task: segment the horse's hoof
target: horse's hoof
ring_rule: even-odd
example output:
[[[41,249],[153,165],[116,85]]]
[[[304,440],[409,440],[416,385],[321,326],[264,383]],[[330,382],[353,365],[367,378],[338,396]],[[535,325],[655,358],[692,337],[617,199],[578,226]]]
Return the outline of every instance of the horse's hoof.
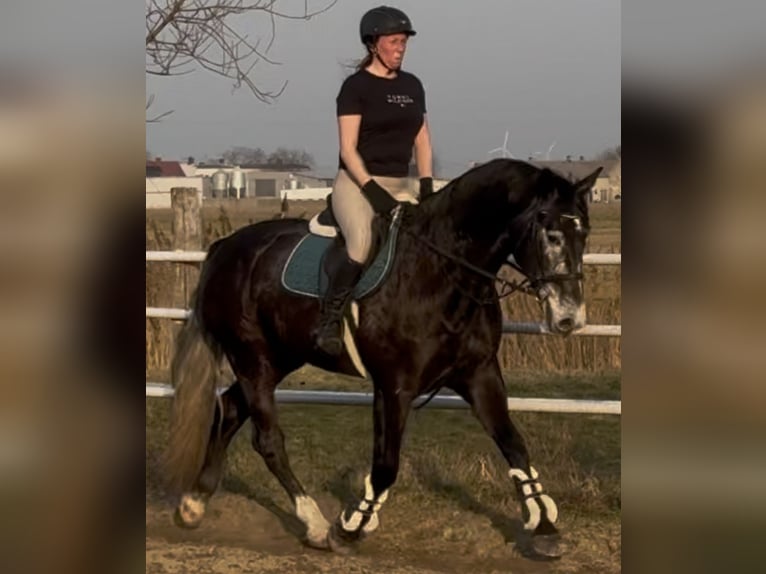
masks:
[[[325,550],[332,550],[329,540],[330,535],[329,531],[323,536],[309,536],[307,535],[304,539],[305,544],[309,547],[314,549]]]
[[[333,525],[328,533],[327,540],[329,548],[335,553],[341,555],[350,555],[354,550],[352,541],[338,531],[337,525]]]
[[[195,520],[185,520],[179,508],[176,508],[173,517],[174,524],[179,527],[187,529],[195,529],[199,527],[202,521],[202,516]]]
[[[545,535],[537,535],[532,537],[529,545],[532,555],[530,557],[542,560],[553,560],[561,558],[563,554],[563,550],[561,542],[561,536],[557,534],[549,534]]]
[[[206,508],[206,500],[187,494],[182,497],[180,503],[176,508],[173,518],[176,525],[183,528],[192,529],[199,527],[204,517]]]

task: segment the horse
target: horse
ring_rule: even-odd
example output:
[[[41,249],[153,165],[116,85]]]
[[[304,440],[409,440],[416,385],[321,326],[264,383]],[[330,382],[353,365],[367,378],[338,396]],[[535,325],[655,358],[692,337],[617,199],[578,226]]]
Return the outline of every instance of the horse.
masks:
[[[198,526],[220,481],[226,448],[243,423],[252,418],[252,445],[295,504],[295,514],[306,527],[305,543],[312,547],[346,552],[379,527],[378,514],[398,476],[403,431],[416,397],[450,388],[467,402],[508,463],[509,485],[515,486],[531,554],[553,558],[561,556],[561,536],[555,524],[559,515],[555,502],[544,492],[523,438],[509,417],[506,391],[497,356],[503,329],[497,282],[500,268],[512,260],[525,277],[524,290],[540,299],[549,331],[564,336],[585,325],[582,261],[589,225],[587,196],[601,168],[579,181],[571,181],[554,172],[512,159],[495,159],[469,170],[417,205],[401,204],[396,209],[401,219],[395,256],[386,280],[373,292],[357,301],[359,319],[352,336],[373,388],[373,458],[361,498],[347,506],[331,525],[291,470],[277,414],[275,388],[286,375],[308,363],[333,372],[360,374],[346,351],[334,358],[320,352],[314,342],[321,300],[289,292],[279,283],[285,262],[298,243],[310,233],[306,219],[271,220],[251,224],[212,244],[203,263],[190,317],[179,334],[171,368],[174,395],[166,462],[169,492],[175,493],[175,523],[188,529]],[[221,394],[217,393],[217,376],[224,356],[237,379]],[[375,230],[386,230],[386,219],[376,218]]]

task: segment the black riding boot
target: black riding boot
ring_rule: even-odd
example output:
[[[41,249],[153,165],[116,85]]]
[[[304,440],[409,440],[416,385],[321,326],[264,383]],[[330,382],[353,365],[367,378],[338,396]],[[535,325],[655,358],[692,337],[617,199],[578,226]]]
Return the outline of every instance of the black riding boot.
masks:
[[[346,257],[330,278],[327,292],[322,303],[316,346],[328,355],[339,356],[343,348],[342,331],[343,312],[362,273],[363,265],[356,262]]]

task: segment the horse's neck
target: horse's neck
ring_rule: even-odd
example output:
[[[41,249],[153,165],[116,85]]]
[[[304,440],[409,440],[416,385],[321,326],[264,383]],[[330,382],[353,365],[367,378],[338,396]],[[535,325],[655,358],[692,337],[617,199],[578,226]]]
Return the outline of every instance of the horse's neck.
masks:
[[[489,201],[483,205],[475,201],[467,201],[445,196],[419,214],[418,221],[414,227],[415,231],[444,251],[463,259],[491,273],[497,272],[509,254],[508,246],[511,242],[508,209],[507,203],[499,201],[497,205],[491,205]]]

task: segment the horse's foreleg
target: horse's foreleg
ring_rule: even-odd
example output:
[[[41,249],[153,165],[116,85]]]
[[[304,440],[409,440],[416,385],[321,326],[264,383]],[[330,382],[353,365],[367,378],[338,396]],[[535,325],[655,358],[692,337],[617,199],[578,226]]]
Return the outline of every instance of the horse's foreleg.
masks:
[[[244,422],[249,416],[249,409],[239,382],[234,382],[231,387],[224,392],[216,406],[215,416],[204,462],[195,486],[191,491],[183,494],[174,516],[177,525],[187,528],[196,528],[201,522],[204,516],[207,503],[219,485],[222,473],[226,450],[231,440]]]
[[[554,524],[558,517],[558,510],[553,500],[544,490],[538,479],[538,472],[530,465],[528,453],[523,437],[514,426],[509,416],[507,406],[507,397],[499,367],[495,360],[479,368],[471,380],[466,381],[455,388],[472,407],[475,414],[488,434],[492,437],[510,466],[509,475],[515,485],[521,505],[525,531],[529,536],[532,551],[539,555],[550,557],[560,557],[560,537]]]
[[[296,514],[306,527],[307,531],[306,538],[309,545],[318,548],[327,548],[330,525],[320,510],[315,500],[308,495],[292,471],[284,445],[284,435],[278,423],[274,392],[271,389],[260,387],[250,401],[251,415],[253,419],[253,430],[252,443],[255,450],[261,455],[269,469],[294,501]]]
[[[404,395],[384,392],[376,388],[374,399],[374,434],[373,463],[371,473],[365,477],[365,490],[363,499],[348,506],[339,516],[330,535],[330,544],[335,551],[342,551],[347,543],[354,542],[371,533],[379,526],[378,513],[388,496],[389,489],[395,482],[398,472],[402,437],[412,398]]]

